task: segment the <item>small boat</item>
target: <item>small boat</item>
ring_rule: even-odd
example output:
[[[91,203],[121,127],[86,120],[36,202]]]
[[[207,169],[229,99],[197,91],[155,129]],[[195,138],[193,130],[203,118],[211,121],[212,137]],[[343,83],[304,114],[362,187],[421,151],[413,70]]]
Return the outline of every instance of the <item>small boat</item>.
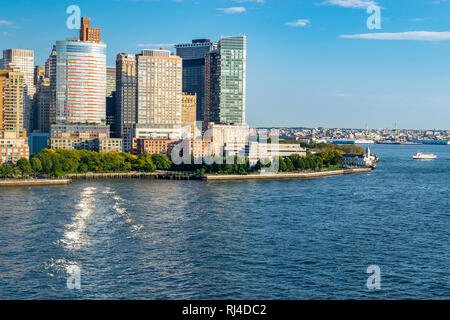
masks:
[[[428,154],[422,153],[418,152],[420,153],[416,153],[413,157],[414,160],[434,160],[438,157],[437,156],[433,154]]]

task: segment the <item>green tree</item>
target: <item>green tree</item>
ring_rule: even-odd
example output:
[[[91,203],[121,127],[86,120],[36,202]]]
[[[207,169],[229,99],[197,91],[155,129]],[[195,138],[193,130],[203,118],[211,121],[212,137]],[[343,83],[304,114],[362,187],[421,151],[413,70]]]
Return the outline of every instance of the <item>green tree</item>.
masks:
[[[152,160],[154,164],[158,170],[168,170],[171,168],[172,164],[171,160],[165,155],[157,154],[153,154],[151,157]]]
[[[13,169],[10,165],[5,163],[0,168],[0,176],[1,178],[5,178],[12,177],[13,173]]]
[[[22,176],[28,176],[33,172],[32,169],[30,162],[25,158],[20,158],[16,165],[20,170]]]
[[[35,174],[36,173],[42,172],[43,168],[42,169],[42,164],[39,158],[35,157],[34,156],[31,160],[31,164],[32,170]]]

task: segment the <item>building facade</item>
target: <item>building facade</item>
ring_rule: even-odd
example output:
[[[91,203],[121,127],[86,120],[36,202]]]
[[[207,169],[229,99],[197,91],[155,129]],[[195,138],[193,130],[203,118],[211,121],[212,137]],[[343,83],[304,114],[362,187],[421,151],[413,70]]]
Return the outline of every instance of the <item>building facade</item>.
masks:
[[[56,56],[52,56],[56,63],[50,65],[55,75],[50,78],[52,90],[52,101],[50,109],[50,121],[58,123],[102,123],[106,122],[106,46],[104,43],[88,42],[83,42],[76,39],[56,42]]]
[[[25,129],[24,118],[24,110],[25,104],[24,89],[25,83],[23,74],[20,72],[15,72],[4,70],[0,72],[0,134],[7,132],[14,132],[17,137],[26,137],[27,133]]]
[[[114,137],[118,137],[117,129],[116,116],[116,67],[110,67],[108,66],[106,70],[106,124],[110,126],[111,136]]]
[[[25,49],[8,49],[3,51],[3,67],[4,69],[22,73],[24,78],[24,85],[23,87],[24,93],[23,124],[28,133],[32,131],[32,100],[35,93],[34,78],[34,51]]]
[[[17,137],[16,132],[4,132],[0,134],[0,165],[4,163],[11,164],[16,164],[19,159],[23,158],[29,159],[29,148],[28,141],[26,137],[22,138]]]
[[[115,114],[116,130],[117,134],[123,139],[124,151],[127,152],[131,152],[132,146],[132,136],[133,128],[137,121],[137,114],[136,110],[137,100],[137,72],[136,59],[135,55],[121,53],[116,56],[116,110]]]
[[[208,39],[197,39],[188,44],[180,44],[175,46],[177,56],[180,56],[183,60],[183,83],[182,88],[183,92],[193,93],[197,95],[197,102],[196,121],[204,121],[204,106],[205,84],[205,60],[206,54],[218,48],[216,42],[212,42]]]
[[[218,49],[206,54],[205,63],[205,105],[204,116],[205,128],[209,122],[220,123],[228,123],[241,124],[245,123],[246,95],[246,36],[237,36],[235,37],[226,37],[221,39],[218,45]]]
[[[197,138],[196,122],[196,118],[197,94],[187,94],[183,93],[182,98],[182,105],[181,122],[183,131],[182,133],[183,137],[185,137],[193,139]]]

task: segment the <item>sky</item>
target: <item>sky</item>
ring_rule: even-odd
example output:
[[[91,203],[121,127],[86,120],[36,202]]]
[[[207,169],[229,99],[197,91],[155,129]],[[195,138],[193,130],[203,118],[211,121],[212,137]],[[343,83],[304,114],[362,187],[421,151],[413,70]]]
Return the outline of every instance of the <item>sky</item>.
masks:
[[[247,122],[253,127],[287,126],[292,127],[330,127],[363,128],[367,125],[371,128],[393,128],[396,121],[399,128],[430,129],[450,129],[450,0],[204,0],[43,0],[37,1],[16,0],[2,2],[0,13],[0,49],[21,47],[35,50],[35,64],[44,64],[55,41],[78,35],[78,30],[68,30],[66,22],[70,15],[66,11],[71,4],[79,6],[82,16],[91,16],[91,25],[102,29],[102,39],[108,46],[108,65],[114,65],[117,52],[138,53],[145,48],[164,48],[173,50],[173,44],[188,43],[195,38],[209,38],[216,41],[222,36],[247,34]],[[376,27],[376,11],[367,12],[367,8],[373,5],[379,7],[380,25]]]

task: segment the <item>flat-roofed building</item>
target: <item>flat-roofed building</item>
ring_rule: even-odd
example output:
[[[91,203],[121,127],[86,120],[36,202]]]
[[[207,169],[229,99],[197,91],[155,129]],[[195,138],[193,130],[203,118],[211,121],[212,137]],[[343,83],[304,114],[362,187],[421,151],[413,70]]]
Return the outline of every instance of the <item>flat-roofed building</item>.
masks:
[[[246,124],[228,124],[210,123],[204,137],[205,140],[211,140],[212,142],[210,148],[212,155],[221,156],[228,156],[245,155],[245,150],[249,140],[249,126]]]
[[[24,75],[20,72],[15,72],[8,70],[0,70],[0,134],[11,131],[16,133],[17,137],[26,137],[27,133],[25,129],[24,116],[25,99],[24,94]]]
[[[26,137],[22,138],[18,137],[17,136],[16,132],[4,132],[0,134],[0,165],[4,163],[13,164],[18,163],[16,162],[22,158],[29,159],[29,148],[28,141]]]

